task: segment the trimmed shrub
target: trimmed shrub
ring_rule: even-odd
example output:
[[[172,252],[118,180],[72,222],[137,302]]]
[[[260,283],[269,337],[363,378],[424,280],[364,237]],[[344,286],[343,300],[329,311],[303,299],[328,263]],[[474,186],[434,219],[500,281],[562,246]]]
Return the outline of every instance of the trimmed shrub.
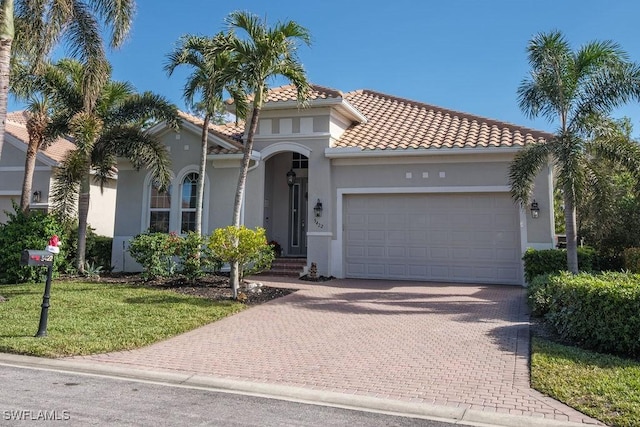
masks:
[[[584,274],[574,275],[565,272],[546,277],[547,282],[544,286],[536,285],[537,289],[545,289],[537,294],[542,312],[546,309],[546,320],[556,330],[560,336],[582,347],[600,352],[617,354],[629,357],[640,357],[640,275],[608,272],[597,275]]]
[[[532,279],[538,275],[551,274],[567,270],[567,256],[566,249],[554,249],[540,250],[528,249],[523,256],[525,276],[527,283],[531,283]],[[594,268],[594,262],[596,258],[596,253],[594,249],[587,247],[578,247],[578,262],[580,270],[584,272],[591,272]]]
[[[170,276],[176,273],[177,264],[173,258],[179,254],[181,239],[177,234],[172,232],[168,234],[164,233],[143,233],[136,236],[130,241],[129,252],[136,262],[138,262],[143,268],[142,277],[148,280],[160,277],[165,277]]]
[[[549,311],[552,299],[558,282],[551,280],[548,274],[540,275],[534,277],[528,285],[527,290],[527,299],[532,315],[540,317],[546,315]]]
[[[0,275],[0,283],[12,283],[35,282],[43,281],[46,273],[46,268],[40,267],[34,267],[20,266],[20,260],[22,249],[44,250],[49,240],[54,234],[61,237],[65,235],[64,227],[54,215],[36,211],[25,213],[20,210],[18,206],[14,205],[15,212],[6,212],[8,218],[6,223],[0,225]],[[61,239],[60,253],[54,257],[54,265],[53,272],[55,276],[65,261],[66,247],[68,243]]]
[[[190,232],[185,236],[180,238],[178,245],[178,249],[177,253],[180,261],[180,273],[190,280],[194,280],[202,276],[208,271],[219,271],[221,267],[221,262],[215,258],[208,244],[209,237],[199,235],[194,232]]]
[[[624,250],[624,265],[626,270],[635,273],[640,273],[640,248],[628,248]]]

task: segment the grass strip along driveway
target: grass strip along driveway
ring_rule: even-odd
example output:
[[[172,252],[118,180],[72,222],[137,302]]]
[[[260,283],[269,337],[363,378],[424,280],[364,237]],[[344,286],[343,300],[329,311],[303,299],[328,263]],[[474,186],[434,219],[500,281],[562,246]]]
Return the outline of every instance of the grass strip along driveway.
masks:
[[[640,426],[640,361],[592,352],[575,347],[560,344],[534,337],[532,344],[531,377],[532,387],[578,410],[611,426],[622,427],[631,427]]]
[[[0,285],[0,294],[8,300],[0,303],[0,352],[14,353],[48,357],[58,357],[117,351],[141,347],[193,329],[235,313],[246,307],[240,303],[229,301],[216,301],[138,286],[74,282],[54,282],[52,286],[48,322],[47,337],[33,338],[38,329],[44,284]]]

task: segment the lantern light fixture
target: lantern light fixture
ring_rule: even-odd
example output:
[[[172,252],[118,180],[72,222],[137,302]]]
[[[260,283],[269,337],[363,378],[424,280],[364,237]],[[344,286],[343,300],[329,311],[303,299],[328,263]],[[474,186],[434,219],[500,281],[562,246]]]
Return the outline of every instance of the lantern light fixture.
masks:
[[[296,178],[296,173],[292,170],[294,169],[290,169],[287,173],[286,175],[288,187],[292,187],[294,183]]]
[[[537,219],[535,218],[539,218],[540,210],[539,206],[535,199],[534,199],[531,204],[530,209],[532,218]]]
[[[322,203],[319,198],[316,204],[313,209],[314,211],[315,217],[321,217],[322,215],[323,207]]]

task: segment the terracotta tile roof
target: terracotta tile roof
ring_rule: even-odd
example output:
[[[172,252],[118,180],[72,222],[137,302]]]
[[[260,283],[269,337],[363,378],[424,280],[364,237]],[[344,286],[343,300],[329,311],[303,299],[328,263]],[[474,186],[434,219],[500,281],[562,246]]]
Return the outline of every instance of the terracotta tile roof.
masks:
[[[16,112],[7,113],[6,132],[10,134],[25,144],[28,144],[29,136],[26,127],[29,112],[24,111],[20,111]],[[59,163],[64,159],[69,151],[75,150],[75,145],[70,140],[63,138],[58,138],[44,150],[40,150],[40,152],[52,160]]]
[[[240,150],[242,150],[242,137],[244,133],[244,123],[241,122],[236,125],[233,121],[222,125],[209,124],[209,131],[219,137],[223,139]],[[202,127],[203,119],[179,110],[178,114],[181,118],[197,126]],[[216,148],[218,146],[210,148],[210,152]]]
[[[265,102],[280,102],[297,101],[297,88],[293,85],[284,85],[270,90]],[[317,85],[311,85],[311,90],[309,94],[309,100],[336,98],[341,98],[345,95],[341,91]]]
[[[550,138],[551,134],[507,123],[442,108],[369,90],[357,90],[346,94],[344,99],[366,116],[368,121],[363,124],[353,124],[336,142],[334,147],[358,147],[364,150],[444,149],[449,148],[502,147],[522,146]]]

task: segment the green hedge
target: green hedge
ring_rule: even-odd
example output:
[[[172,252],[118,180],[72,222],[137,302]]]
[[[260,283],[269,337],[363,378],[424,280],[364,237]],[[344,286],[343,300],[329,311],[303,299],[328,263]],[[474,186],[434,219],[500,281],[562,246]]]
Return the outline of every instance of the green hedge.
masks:
[[[556,249],[540,250],[528,249],[523,256],[525,276],[527,283],[531,283],[534,278],[539,275],[550,274],[568,270],[566,249]],[[578,247],[578,264],[581,272],[593,272],[596,262],[596,251],[588,247]]]
[[[625,356],[636,357],[640,356],[640,275],[634,274],[608,272],[597,275],[586,274],[572,275],[566,272],[554,275],[540,276],[534,279],[528,289],[528,300],[534,314],[543,315],[547,321],[563,339],[573,342],[582,347],[600,352],[618,354]]]

